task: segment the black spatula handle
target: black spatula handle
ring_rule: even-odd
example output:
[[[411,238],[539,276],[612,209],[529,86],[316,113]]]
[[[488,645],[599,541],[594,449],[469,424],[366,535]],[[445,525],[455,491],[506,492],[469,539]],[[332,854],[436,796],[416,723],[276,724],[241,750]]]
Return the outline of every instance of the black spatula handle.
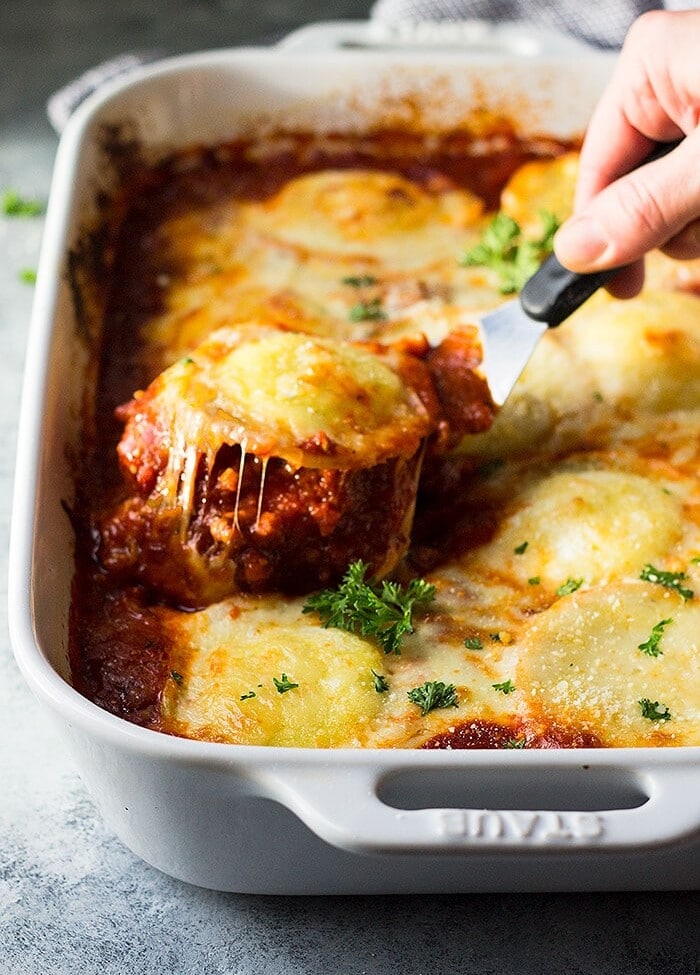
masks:
[[[535,274],[528,280],[520,294],[521,305],[529,317],[544,322],[550,327],[555,327],[567,318],[601,287],[613,278],[621,269],[620,267],[587,274],[581,274],[570,271],[561,264],[553,253],[544,262]],[[679,145],[681,139],[673,142],[658,144],[649,156],[639,163],[639,167],[666,155]]]

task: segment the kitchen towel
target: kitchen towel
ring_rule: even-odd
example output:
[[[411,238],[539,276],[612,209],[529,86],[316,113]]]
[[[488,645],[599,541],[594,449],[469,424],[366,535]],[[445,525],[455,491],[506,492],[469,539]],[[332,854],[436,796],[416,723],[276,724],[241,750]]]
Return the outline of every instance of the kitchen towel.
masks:
[[[471,20],[478,19],[495,22],[508,21],[525,21],[531,24],[567,33],[588,43],[603,48],[619,48],[634,19],[644,12],[655,9],[695,9],[700,3],[687,0],[665,0],[659,3],[648,0],[437,0],[377,0],[371,11],[372,20],[392,28],[418,23]]]

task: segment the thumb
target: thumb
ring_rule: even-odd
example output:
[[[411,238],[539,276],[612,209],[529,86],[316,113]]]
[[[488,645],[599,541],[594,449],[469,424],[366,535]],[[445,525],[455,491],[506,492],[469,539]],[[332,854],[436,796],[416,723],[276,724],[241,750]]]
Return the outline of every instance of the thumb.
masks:
[[[640,258],[651,249],[663,246],[683,232],[685,228],[700,216],[700,129],[696,129],[677,148],[661,159],[643,166],[605,187],[559,229],[554,241],[554,250],[561,263],[576,272],[587,272],[626,265]],[[700,256],[700,241],[698,251],[686,256]]]

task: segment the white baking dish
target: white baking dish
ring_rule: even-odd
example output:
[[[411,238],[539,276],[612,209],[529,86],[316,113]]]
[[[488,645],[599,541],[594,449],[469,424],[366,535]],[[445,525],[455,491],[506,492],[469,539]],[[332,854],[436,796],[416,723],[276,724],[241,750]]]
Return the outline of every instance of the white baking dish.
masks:
[[[215,143],[263,126],[361,130],[387,115],[399,123],[409,104],[446,129],[477,102],[516,113],[524,131],[566,136],[579,134],[610,67],[610,59],[595,53],[526,46],[499,50],[498,37],[488,30],[475,50],[423,51],[401,47],[326,51],[292,41],[280,49],[238,49],[180,58],[137,71],[86,101],[67,126],[59,149],[45,232],[27,362],[17,466],[10,567],[10,622],[17,662],[34,692],[52,711],[88,788],[110,828],[136,853],[168,874],[209,888],[262,893],[345,893],[690,888],[700,877],[700,751],[695,748],[521,751],[329,751],[220,745],[173,738],[132,725],[97,708],[70,687],[66,652],[73,540],[62,502],[72,498],[71,452],[78,442],[86,358],[66,275],[68,253],[94,209],[96,195],[112,178],[99,143],[104,125],[123,125],[155,157],[189,144]],[[352,24],[351,44],[362,47],[373,35]]]

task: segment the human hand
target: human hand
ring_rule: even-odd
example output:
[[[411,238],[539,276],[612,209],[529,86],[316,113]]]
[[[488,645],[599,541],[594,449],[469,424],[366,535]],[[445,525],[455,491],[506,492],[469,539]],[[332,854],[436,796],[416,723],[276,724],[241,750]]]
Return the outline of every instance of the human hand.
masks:
[[[657,247],[676,259],[700,258],[700,10],[679,12],[654,11],[641,16],[630,29],[611,80],[593,114],[582,146],[573,216],[563,224],[554,239],[554,250],[561,263],[576,272],[590,272],[618,266],[625,268],[608,286],[617,297],[632,297],[643,287],[643,254]],[[683,142],[665,157],[629,172],[649,155],[655,143],[675,140],[685,134]]]

